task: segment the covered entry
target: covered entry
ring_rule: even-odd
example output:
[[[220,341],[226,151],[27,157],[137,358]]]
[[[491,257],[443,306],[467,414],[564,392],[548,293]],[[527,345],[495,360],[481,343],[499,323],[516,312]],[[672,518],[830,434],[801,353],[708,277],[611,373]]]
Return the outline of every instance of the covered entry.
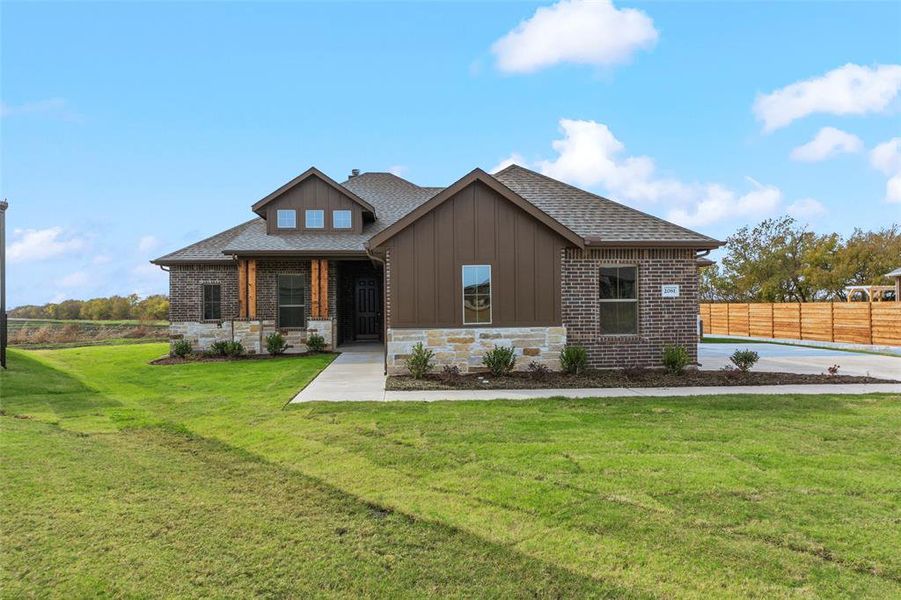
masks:
[[[382,342],[384,327],[383,268],[369,260],[361,261],[339,261],[338,266],[338,288],[337,292],[338,316],[338,344],[357,342]]]

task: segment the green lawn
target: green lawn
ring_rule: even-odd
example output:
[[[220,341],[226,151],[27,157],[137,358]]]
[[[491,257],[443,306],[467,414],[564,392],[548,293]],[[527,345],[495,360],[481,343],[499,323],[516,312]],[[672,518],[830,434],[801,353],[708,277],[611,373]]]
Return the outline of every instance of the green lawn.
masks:
[[[901,396],[741,397],[617,399],[450,403],[284,405],[331,357],[161,366],[147,365],[166,345],[146,344],[10,353],[11,371],[0,375],[3,410],[0,515],[3,537],[1,588],[7,596],[184,595],[268,595],[553,597],[618,596],[901,597]]]

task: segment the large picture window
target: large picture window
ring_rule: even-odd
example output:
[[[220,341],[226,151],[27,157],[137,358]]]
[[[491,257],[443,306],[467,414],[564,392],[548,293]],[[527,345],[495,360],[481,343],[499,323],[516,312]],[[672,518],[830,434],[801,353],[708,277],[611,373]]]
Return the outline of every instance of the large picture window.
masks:
[[[463,324],[490,324],[492,320],[491,297],[491,265],[464,265],[462,269],[463,295]]]
[[[204,284],[202,293],[203,315],[203,320],[221,320],[221,286],[217,284]]]
[[[303,275],[278,275],[278,326],[284,328],[301,328],[305,325],[304,320],[304,284]]]
[[[600,268],[600,312],[599,317],[601,334],[638,334],[638,305],[637,266],[608,266]]]

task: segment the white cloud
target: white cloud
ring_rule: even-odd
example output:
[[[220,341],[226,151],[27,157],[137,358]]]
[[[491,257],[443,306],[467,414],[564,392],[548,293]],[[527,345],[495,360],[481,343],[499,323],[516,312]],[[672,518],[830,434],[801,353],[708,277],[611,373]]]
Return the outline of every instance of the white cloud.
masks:
[[[817,200],[812,198],[803,198],[789,205],[786,210],[789,215],[799,219],[813,219],[822,215],[826,212],[825,206]]]
[[[0,117],[4,118],[16,116],[43,114],[55,115],[65,120],[72,121],[79,121],[84,120],[82,116],[71,109],[65,99],[59,98],[51,98],[49,99],[26,102],[16,105],[11,105],[4,103],[0,103]]]
[[[113,258],[108,255],[103,254],[95,256],[92,260],[93,265],[101,265],[111,263]]]
[[[691,209],[681,208],[675,208],[669,211],[667,218],[672,221],[687,226],[703,226],[731,218],[743,218],[758,217],[775,213],[782,199],[782,192],[775,186],[760,184],[752,179],[748,178],[757,188],[739,197],[734,191],[717,184],[707,186],[706,192]]]
[[[492,173],[496,173],[514,164],[517,164],[523,166],[527,164],[527,162],[521,154],[513,153],[498,163],[487,172]]]
[[[407,173],[409,169],[406,165],[394,165],[388,168],[388,172],[398,177],[403,177],[405,173]]]
[[[563,0],[554,5],[537,9],[533,15],[492,45],[499,70],[510,73],[529,73],[564,62],[602,66],[615,65],[626,61],[639,49],[652,47],[659,36],[650,17],[638,9],[616,9],[611,1]]]
[[[901,89],[901,65],[880,65],[873,68],[848,63],[823,75],[794,83],[765,95],[758,95],[753,108],[758,119],[763,121],[765,131],[772,131],[788,125],[795,120],[817,113],[840,115],[859,115],[882,112],[888,108]]]
[[[897,137],[876,146],[870,153],[870,162],[873,167],[889,177],[886,186],[886,192],[885,201],[893,203],[901,203],[901,137]]]
[[[8,257],[11,263],[45,260],[58,257],[66,254],[78,251],[85,247],[85,241],[77,237],[65,236],[63,228],[58,226],[40,230],[30,229],[13,231],[13,240],[8,249]]]
[[[66,288],[81,287],[85,285],[89,282],[89,277],[84,271],[77,271],[60,278],[57,282],[58,285]]]
[[[664,204],[668,209],[668,218],[682,224],[693,226],[704,225],[731,218],[750,218],[767,216],[775,213],[782,199],[782,192],[774,186],[761,184],[748,177],[753,189],[744,195],[718,183],[687,183],[675,178],[658,176],[654,159],[647,156],[625,156],[625,145],[615,137],[606,125],[588,120],[561,119],[560,124],[563,137],[551,143],[557,155],[554,159],[538,161],[533,167],[547,175],[584,188],[599,188],[616,200],[632,204]]]
[[[152,251],[160,246],[160,240],[152,235],[145,235],[140,238],[138,244],[138,248],[139,252],[144,253],[148,253]]]
[[[814,162],[821,161],[841,153],[856,153],[863,149],[863,142],[859,137],[833,127],[823,127],[810,142],[797,147],[792,151],[790,156],[794,160],[805,162]]]

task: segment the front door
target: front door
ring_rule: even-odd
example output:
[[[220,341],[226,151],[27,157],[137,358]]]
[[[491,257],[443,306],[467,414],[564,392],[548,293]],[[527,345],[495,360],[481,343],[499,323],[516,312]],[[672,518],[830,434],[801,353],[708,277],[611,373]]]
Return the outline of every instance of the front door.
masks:
[[[379,279],[372,277],[360,277],[355,280],[355,299],[354,332],[355,340],[378,340],[381,336],[381,321],[380,290]]]

